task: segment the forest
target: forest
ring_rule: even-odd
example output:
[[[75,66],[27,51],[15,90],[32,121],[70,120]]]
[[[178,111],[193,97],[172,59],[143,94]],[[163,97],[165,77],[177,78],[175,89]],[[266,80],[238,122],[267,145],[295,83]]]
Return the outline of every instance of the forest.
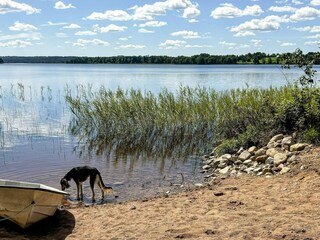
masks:
[[[125,56],[121,55],[117,56],[102,57],[68,56],[4,56],[0,57],[0,62],[9,63],[50,63],[73,64],[192,64],[201,65],[224,64],[280,64],[284,59],[288,59],[292,53],[272,54],[268,54],[260,52],[255,53],[249,53],[241,55],[211,55],[206,53],[190,56],[164,56],[166,55],[158,56],[149,55],[143,56]],[[319,52],[310,52],[303,55],[308,59],[312,59],[314,64],[320,64],[320,56]]]

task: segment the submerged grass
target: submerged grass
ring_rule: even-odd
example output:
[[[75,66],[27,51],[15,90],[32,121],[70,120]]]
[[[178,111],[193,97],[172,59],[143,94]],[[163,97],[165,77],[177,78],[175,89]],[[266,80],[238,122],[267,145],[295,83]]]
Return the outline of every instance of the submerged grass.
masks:
[[[271,135],[278,131],[286,131],[283,122],[283,114],[287,114],[283,107],[295,102],[295,97],[302,90],[294,85],[289,85],[280,88],[256,89],[236,89],[220,92],[208,88],[200,87],[193,88],[181,86],[177,92],[171,92],[164,88],[158,95],[140,90],[126,90],[120,89],[113,91],[101,87],[98,91],[93,93],[90,88],[81,87],[75,97],[69,92],[66,97],[74,116],[71,126],[71,131],[90,151],[95,150],[98,154],[107,153],[113,150],[119,153],[143,152],[149,154],[160,156],[178,156],[194,154],[202,154],[211,151],[213,147],[223,143],[220,147],[220,151],[234,151],[240,146],[247,146],[253,144],[258,146],[264,144]],[[297,130],[293,127],[290,131]]]

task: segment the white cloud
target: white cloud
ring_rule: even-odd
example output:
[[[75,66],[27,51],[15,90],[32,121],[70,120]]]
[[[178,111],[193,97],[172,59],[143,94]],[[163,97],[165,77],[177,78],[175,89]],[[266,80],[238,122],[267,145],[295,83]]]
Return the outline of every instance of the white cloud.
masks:
[[[75,35],[80,36],[88,36],[97,35],[97,33],[92,31],[79,31],[75,33]]]
[[[0,14],[4,14],[12,12],[25,12],[26,14],[30,14],[39,13],[42,11],[29,5],[24,3],[20,3],[10,0],[1,0],[0,3]]]
[[[137,31],[140,33],[154,33],[154,31],[149,30],[142,28]]]
[[[141,24],[138,26],[142,28],[149,27],[162,27],[167,25],[167,22],[161,21],[149,21],[143,24]]]
[[[285,47],[296,46],[296,43],[286,42],[284,42],[280,44],[280,46]]]
[[[75,24],[71,24],[67,26],[62,27],[65,29],[77,29],[81,28],[79,25]]]
[[[292,3],[295,5],[301,5],[304,3],[298,0],[292,0]]]
[[[125,26],[119,26],[112,24],[109,25],[105,27],[101,27],[97,24],[93,26],[94,31],[97,31],[101,33],[116,32],[121,32],[126,31],[124,30],[128,28]]]
[[[188,20],[189,23],[193,23],[200,22],[196,19],[192,19]]]
[[[320,0],[313,0],[309,3],[312,5],[316,6],[320,6]]]
[[[164,42],[159,44],[159,47],[167,49],[174,49],[185,46],[186,45],[186,41],[178,40],[167,40]]]
[[[306,27],[293,28],[291,29],[296,30],[302,32],[309,32],[316,33],[320,32],[320,26],[304,26]]]
[[[126,49],[141,49],[146,48],[146,45],[137,45],[129,44],[127,45],[123,45],[119,46],[119,48]]]
[[[320,10],[307,6],[299,9],[291,16],[290,17],[291,20],[296,21],[313,20],[316,18],[320,16]]]
[[[303,44],[305,45],[315,45],[319,46],[320,45],[320,41],[308,41]]]
[[[192,45],[188,44],[184,46],[186,47],[184,48],[211,48],[214,46],[210,45]]]
[[[311,39],[320,39],[320,34],[316,34],[316,35],[306,37],[306,38]]]
[[[220,7],[218,7],[211,12],[211,17],[215,18],[213,19],[226,18],[233,18],[245,16],[258,16],[264,12],[259,5],[247,6],[242,10],[230,3],[223,3],[225,4],[220,4]]]
[[[145,20],[149,21],[154,20],[155,16],[165,15],[168,10],[176,10],[178,11],[183,10],[182,18],[193,18],[199,15],[200,11],[197,4],[193,4],[190,0],[168,0],[160,2],[156,2],[152,4],[146,4],[142,6],[134,6],[127,10],[132,11],[131,15],[127,11],[121,10],[109,10],[103,13],[98,12],[94,12],[84,19],[93,20],[105,20],[118,21],[141,20]]]
[[[237,32],[237,33],[233,35],[236,37],[244,37],[251,36],[255,36],[255,33],[251,31],[239,31],[241,32]]]
[[[250,31],[248,32],[257,31],[268,31],[279,30],[281,25],[281,23],[290,21],[285,17],[281,17],[273,15],[266,17],[262,19],[253,19],[250,21],[245,22],[237,26],[231,27],[230,30],[232,32],[245,32]]]
[[[73,46],[87,47],[85,46],[89,45],[94,45],[109,46],[110,44],[111,43],[98,39],[88,40],[82,39],[78,39],[77,42],[73,43]]]
[[[169,35],[173,36],[177,36],[181,37],[185,39],[189,39],[200,38],[199,34],[198,33],[198,32],[183,30],[185,31],[180,31],[174,32]]]
[[[1,43],[0,41],[0,47],[11,47],[15,48],[18,47],[22,48],[23,47],[31,46],[34,45],[30,42],[21,40],[14,40],[12,41],[7,42],[5,43]]]
[[[220,41],[219,44],[227,47],[234,47],[238,45],[237,43],[222,41]]]
[[[58,22],[56,23],[49,21],[45,24],[40,25],[43,26],[58,26],[67,25],[67,23],[63,22]]]
[[[12,31],[34,31],[38,29],[38,28],[34,26],[29,24],[21,23],[18,21],[16,21],[13,26],[11,26],[8,28]]]
[[[1,36],[0,34],[0,41],[14,40],[17,39],[33,40],[37,40],[41,38],[41,34],[36,32],[33,32],[29,33],[22,33],[9,35],[5,35]]]
[[[92,14],[85,18],[85,19],[92,20],[102,20],[119,21],[127,21],[132,20],[132,17],[126,11],[120,10],[109,10],[103,13],[93,12]]]
[[[61,1],[57,1],[59,2],[56,2],[54,8],[60,10],[68,9],[73,8],[74,8],[76,7],[71,4],[66,5],[66,4]]]
[[[295,12],[297,9],[293,7],[289,6],[280,6],[282,7],[276,6],[271,6],[269,9],[269,11],[278,12]]]
[[[187,19],[194,18],[200,15],[200,11],[197,7],[199,6],[193,5],[189,7],[188,7],[185,9],[184,10],[182,17],[185,18],[189,18]]]
[[[126,37],[122,37],[118,39],[121,41],[128,41],[130,39]]]

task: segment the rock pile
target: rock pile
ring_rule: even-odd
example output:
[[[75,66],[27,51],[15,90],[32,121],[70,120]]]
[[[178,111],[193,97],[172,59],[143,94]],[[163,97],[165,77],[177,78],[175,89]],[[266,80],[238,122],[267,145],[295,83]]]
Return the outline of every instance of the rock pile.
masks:
[[[310,150],[312,146],[306,143],[295,143],[293,136],[284,136],[283,134],[279,134],[270,139],[269,143],[265,147],[258,149],[257,147],[253,146],[247,149],[242,148],[235,154],[226,154],[219,156],[215,156],[214,151],[209,155],[204,156],[202,172],[206,174],[205,178],[210,179],[214,179],[219,177],[236,176],[247,174],[259,176],[271,176],[277,174],[284,174],[290,171],[291,165],[298,163],[300,159],[299,155],[301,151],[306,151]]]

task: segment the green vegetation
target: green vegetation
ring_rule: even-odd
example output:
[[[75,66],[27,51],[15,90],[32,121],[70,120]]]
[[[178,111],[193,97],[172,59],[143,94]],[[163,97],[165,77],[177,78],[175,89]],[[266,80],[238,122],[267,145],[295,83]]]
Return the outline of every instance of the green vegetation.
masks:
[[[284,57],[291,56],[291,53],[279,54],[268,54],[260,52],[250,53],[242,55],[212,55],[203,53],[198,55],[190,56],[179,56],[175,57],[165,56],[123,56],[101,57],[77,57],[73,56],[63,57],[56,56],[48,57],[39,56],[33,57],[26,57],[10,56],[2,57],[5,63],[59,63],[82,64],[196,64],[200,65],[211,64],[279,64]],[[320,64],[320,59],[318,53],[311,52],[304,55],[306,58],[314,60],[314,64]]]
[[[320,141],[320,90],[314,83],[315,72],[312,68],[313,60],[309,60],[300,50],[283,58],[284,67],[291,68],[288,64],[294,62],[296,66],[304,71],[305,75],[301,77],[297,83],[278,88],[260,89],[236,89],[220,92],[211,89],[199,87],[195,88],[183,87],[173,94],[164,88],[158,95],[138,90],[125,91],[121,89],[113,92],[102,87],[97,93],[93,93],[88,89],[84,88],[75,96],[67,95],[66,99],[69,104],[74,115],[74,119],[71,125],[71,132],[78,136],[81,142],[87,144],[89,151],[95,150],[98,154],[112,150],[120,153],[135,152],[143,152],[148,154],[173,155],[203,154],[209,152],[216,145],[219,152],[235,152],[240,146],[247,147],[251,145],[262,146],[276,133],[290,134],[294,132],[302,139],[316,143]]]
[[[1,57],[0,60],[0,64],[4,63],[3,59]]]

